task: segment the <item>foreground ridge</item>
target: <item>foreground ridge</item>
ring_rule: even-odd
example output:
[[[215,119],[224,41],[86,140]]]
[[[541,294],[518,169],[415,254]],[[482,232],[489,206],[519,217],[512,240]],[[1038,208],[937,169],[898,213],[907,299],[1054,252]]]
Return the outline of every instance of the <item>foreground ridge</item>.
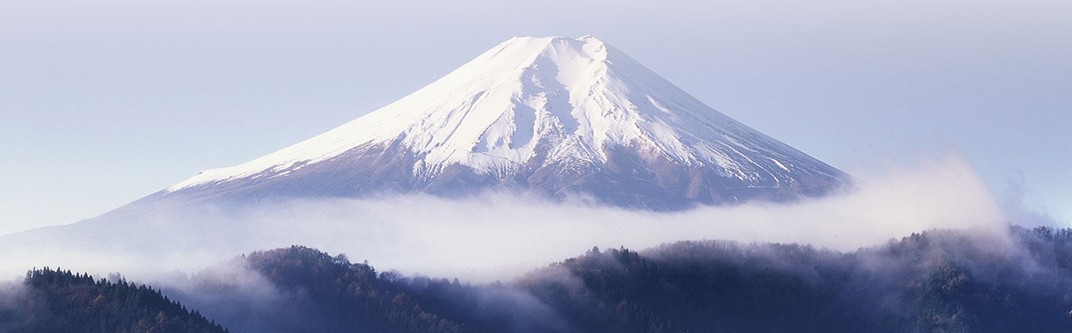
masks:
[[[442,278],[408,277],[395,272],[381,272],[366,263],[351,263],[347,257],[300,246],[255,252],[209,267],[191,278],[194,285],[166,292],[236,332],[582,332],[695,332],[718,331],[749,332],[1068,332],[1072,327],[1072,318],[1067,314],[1072,296],[1072,229],[1012,227],[1007,235],[964,231],[928,231],[848,253],[822,250],[807,245],[718,241],[678,242],[638,252],[626,249],[593,250],[526,274],[516,281],[472,284]],[[158,301],[131,303],[118,313],[155,314]],[[79,290],[81,277],[68,274],[62,279],[47,279],[62,290]],[[0,301],[0,327],[29,318],[26,314],[6,315]],[[68,307],[60,316],[80,315],[81,308]]]

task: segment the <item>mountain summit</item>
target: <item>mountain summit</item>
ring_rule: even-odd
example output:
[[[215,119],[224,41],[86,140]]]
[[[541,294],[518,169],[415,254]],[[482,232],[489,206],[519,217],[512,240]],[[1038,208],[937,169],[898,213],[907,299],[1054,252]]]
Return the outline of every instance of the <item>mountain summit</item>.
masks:
[[[236,166],[206,171],[149,197],[194,200],[222,197],[241,200],[296,197],[360,197],[374,194],[420,192],[442,195],[460,195],[489,189],[522,191],[557,198],[568,196],[589,197],[603,203],[634,208],[677,209],[697,204],[733,203],[751,199],[783,200],[824,194],[848,180],[844,173],[714,110],[595,36],[579,37],[513,38],[495,47],[437,81],[393,103],[325,133],[270,154]]]

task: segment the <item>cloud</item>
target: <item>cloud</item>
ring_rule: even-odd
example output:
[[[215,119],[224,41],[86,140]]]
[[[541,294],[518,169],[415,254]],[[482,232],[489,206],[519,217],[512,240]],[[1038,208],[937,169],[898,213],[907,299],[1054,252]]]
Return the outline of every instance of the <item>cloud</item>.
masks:
[[[378,266],[437,276],[455,276],[478,281],[508,278],[526,270],[582,253],[593,246],[642,249],[668,242],[687,240],[724,239],[748,242],[799,242],[839,250],[852,250],[916,232],[937,228],[1005,230],[1005,218],[986,186],[962,160],[952,158],[925,163],[916,169],[891,169],[881,173],[859,176],[856,188],[842,195],[790,204],[756,203],[732,207],[708,207],[673,213],[640,212],[572,203],[559,204],[509,196],[493,195],[461,201],[415,196],[396,197],[380,201],[340,201],[296,202],[286,213],[300,214],[272,221],[293,221],[310,211],[320,212],[323,223],[311,223],[305,227],[338,233],[337,223],[348,224],[347,237],[328,239],[308,239],[309,243],[331,252],[345,252],[352,258],[365,258]]]
[[[109,220],[98,220],[36,232],[11,242],[16,245],[0,270],[0,274],[14,275],[36,266],[59,266],[101,274],[117,271],[135,279],[173,271],[195,272],[213,263],[246,252],[301,244],[332,253],[344,253],[357,262],[364,260],[381,269],[480,282],[512,279],[529,270],[580,254],[594,246],[643,249],[674,241],[720,239],[747,242],[793,242],[846,251],[929,229],[977,229],[999,232],[1007,228],[1003,211],[983,182],[963,160],[953,157],[922,162],[913,168],[889,167],[877,172],[856,172],[856,187],[843,194],[789,204],[753,203],[729,207],[704,207],[681,212],[659,213],[597,206],[581,202],[555,203],[516,195],[490,194],[458,200],[419,195],[409,195],[370,199],[297,200],[279,204],[253,206],[231,210],[210,206],[137,212]]]

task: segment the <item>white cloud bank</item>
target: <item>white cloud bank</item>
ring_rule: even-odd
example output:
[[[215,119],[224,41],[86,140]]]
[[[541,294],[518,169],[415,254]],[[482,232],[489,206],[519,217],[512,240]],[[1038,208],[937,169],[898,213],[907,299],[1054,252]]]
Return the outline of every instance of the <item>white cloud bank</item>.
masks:
[[[593,206],[580,203],[554,203],[513,196],[491,194],[459,201],[426,196],[402,196],[378,199],[297,201],[271,206],[263,205],[237,211],[223,211],[210,207],[188,208],[174,214],[157,212],[140,214],[128,221],[91,221],[36,234],[33,238],[4,238],[16,246],[0,244],[0,250],[8,252],[0,265],[0,277],[17,277],[31,267],[58,266],[102,275],[119,271],[133,278],[177,271],[192,273],[216,262],[246,252],[299,244],[317,248],[330,253],[345,253],[353,261],[367,260],[380,270],[392,269],[407,274],[453,277],[476,282],[510,279],[526,271],[576,255],[594,246],[642,249],[675,241],[719,239],[753,242],[794,242],[847,251],[930,229],[979,229],[1000,232],[1006,229],[1006,220],[997,201],[970,167],[959,158],[929,161],[912,168],[889,168],[879,173],[857,174],[855,188],[840,195],[788,204],[754,203],[731,207],[704,207],[682,212],[658,213]]]

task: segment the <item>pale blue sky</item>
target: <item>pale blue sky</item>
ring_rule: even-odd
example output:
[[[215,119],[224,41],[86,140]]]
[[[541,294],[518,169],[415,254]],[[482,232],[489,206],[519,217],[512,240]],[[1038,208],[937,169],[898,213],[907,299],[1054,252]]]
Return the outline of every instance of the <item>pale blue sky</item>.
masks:
[[[791,1],[787,0],[626,2],[622,1],[32,1],[0,1],[0,188],[0,234],[89,218],[185,179],[204,169],[237,164],[320,133],[377,108],[427,84],[512,35],[594,35],[619,48],[718,110],[838,167],[849,169],[890,163],[910,165],[923,159],[956,154],[966,159],[1000,196],[1021,190],[1027,207],[1068,224],[1072,217],[1072,3],[1066,0],[936,1]]]

